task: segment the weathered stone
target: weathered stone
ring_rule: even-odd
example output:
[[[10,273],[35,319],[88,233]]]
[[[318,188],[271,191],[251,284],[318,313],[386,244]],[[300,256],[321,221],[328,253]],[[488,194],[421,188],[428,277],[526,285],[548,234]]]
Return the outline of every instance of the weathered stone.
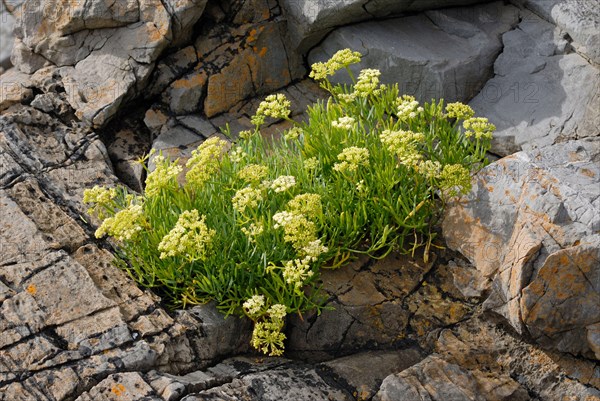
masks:
[[[381,82],[390,84],[398,83],[401,93],[415,96],[419,101],[429,101],[433,98],[443,98],[448,101],[465,101],[474,96],[485,83],[492,72],[493,63],[502,48],[500,35],[513,27],[518,22],[518,9],[497,2],[468,9],[455,9],[432,11],[414,16],[362,23],[337,29],[309,54],[309,63],[328,60],[337,50],[348,48],[360,52],[364,55],[361,63],[351,67],[356,76],[361,68],[375,68],[382,71]],[[350,83],[346,71],[342,70],[335,75],[332,81]]]
[[[597,151],[593,141],[573,141],[529,153],[521,152],[494,163],[480,172],[466,201],[451,204],[443,221],[444,235],[449,246],[462,252],[492,282],[490,295],[483,306],[505,317],[518,332],[531,334],[540,344],[563,351],[592,357],[599,344],[594,336],[588,336],[588,327],[600,322],[599,262],[600,242],[596,233],[600,225],[600,168],[593,158]]]
[[[61,71],[68,100],[75,110],[77,117],[93,126],[102,126],[115,114],[122,103],[136,96],[144,89],[155,62],[165,47],[178,44],[189,37],[189,30],[203,12],[207,0],[193,0],[178,2],[159,2],[152,0],[138,2],[126,0],[113,7],[101,2],[96,4],[80,3],[74,4],[68,1],[54,1],[51,6],[27,8],[22,14],[16,31],[17,37],[13,61],[21,70],[31,73],[49,63],[61,67],[66,66]]]
[[[198,331],[198,335],[192,340],[190,345],[195,351],[195,360],[196,366],[201,367],[208,366],[226,357],[245,353],[250,351],[250,340],[252,328],[252,323],[247,319],[234,316],[225,317],[222,313],[217,310],[214,304],[208,304],[194,307],[188,310],[178,312],[177,321],[185,326]]]
[[[13,105],[25,102],[33,96],[32,90],[28,87],[30,84],[30,75],[21,73],[17,69],[12,68],[0,76],[0,112],[8,108]]]
[[[379,388],[382,382],[388,375],[402,371],[419,362],[423,359],[423,355],[417,349],[411,348],[394,351],[374,351],[361,353],[350,356],[337,359],[319,365],[319,368],[323,370],[325,374],[331,374],[334,381],[338,382],[342,388],[346,388],[350,387],[353,396],[358,400],[367,400],[372,398]]]
[[[150,150],[151,145],[149,136],[138,127],[132,127],[126,126],[114,132],[107,148],[109,156],[111,160],[116,174],[122,182],[137,192],[141,192],[142,190],[145,177],[145,172],[143,164],[139,162]]]
[[[183,115],[198,112],[202,107],[200,101],[207,91],[207,83],[208,77],[205,71],[195,71],[177,80],[173,81],[163,94],[163,101],[169,105],[171,111],[177,115]]]
[[[598,49],[598,43],[600,40],[600,10],[594,3],[583,0],[513,0],[513,2],[532,10],[543,18],[553,23],[563,30],[567,32],[574,41],[573,44],[577,52],[581,54],[595,63],[600,65],[600,49]]]
[[[448,362],[457,365],[473,374],[482,388],[482,394],[488,394],[486,400],[506,399],[511,393],[516,401],[524,391],[536,396],[531,399],[552,400],[595,400],[600,394],[598,387],[598,364],[590,361],[555,352],[545,352],[534,346],[481,319],[471,319],[452,328],[443,330],[438,337],[434,348],[438,355]],[[515,384],[515,380],[520,385],[520,389]],[[521,399],[530,400],[529,396]]]
[[[265,371],[250,372],[242,375],[229,383],[187,396],[181,400],[190,401],[213,400],[217,398],[224,401],[249,400],[279,401],[314,400],[348,401],[354,398],[340,389],[329,384],[312,368],[308,366],[298,365],[288,363]]]
[[[481,378],[457,365],[449,363],[436,355],[431,355],[421,362],[400,373],[388,376],[383,382],[380,389],[373,399],[377,401],[412,401],[417,400],[440,401],[529,401],[528,393],[509,377],[493,378],[492,386],[487,387],[485,382],[481,383]]]
[[[306,314],[302,318],[294,317],[289,321],[287,350],[307,356],[311,355],[316,358],[332,355],[347,354],[352,351],[368,345],[382,347],[394,345],[403,339],[410,314],[403,301],[411,293],[416,289],[432,266],[422,261],[394,254],[389,257],[370,265],[367,260],[361,259],[344,268],[333,270],[324,270],[322,274],[323,290],[329,299],[328,305],[334,310],[325,310],[319,315],[313,312]]]
[[[567,40],[557,34],[553,25],[531,14],[526,14],[516,30],[510,31],[503,36],[504,49],[494,64],[494,76],[470,103],[477,114],[488,117],[497,127],[492,144],[491,152],[503,156],[522,150],[526,150],[568,140],[599,135],[600,116],[597,111],[600,98],[600,72],[579,55],[568,52]]]
[[[138,372],[125,372],[111,375],[95,386],[91,390],[80,395],[75,401],[134,401],[142,399],[149,401],[164,401],[144,379]]]
[[[416,2],[406,1],[381,0],[365,2],[354,0],[319,0],[315,1],[303,0],[298,1],[290,0],[285,0],[280,3],[286,12],[292,43],[296,51],[303,53],[307,52],[311,47],[321,41],[333,28],[346,25],[355,22],[370,19],[374,17],[388,17],[399,14],[451,6],[477,4],[479,0],[451,0],[447,1],[429,0]]]
[[[9,10],[6,9],[4,2],[0,2],[0,67],[7,69],[11,67],[10,58],[14,41],[13,32],[13,28],[15,24],[15,19]]]

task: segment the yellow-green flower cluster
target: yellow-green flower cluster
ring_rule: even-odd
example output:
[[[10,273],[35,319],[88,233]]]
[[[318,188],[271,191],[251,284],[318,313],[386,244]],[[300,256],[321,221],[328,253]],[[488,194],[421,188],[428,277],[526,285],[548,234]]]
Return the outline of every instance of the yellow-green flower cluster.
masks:
[[[100,238],[106,235],[110,235],[120,241],[130,240],[136,236],[142,229],[145,222],[142,205],[132,204],[120,211],[113,216],[104,220],[100,227],[96,230],[95,234],[96,238]]]
[[[284,135],[285,139],[290,140],[295,140],[299,138],[303,133],[303,130],[299,127],[292,127],[286,131]]]
[[[258,223],[251,223],[249,227],[241,227],[241,231],[245,234],[250,242],[255,243],[256,241],[256,237],[264,232],[264,225],[260,222]]]
[[[306,246],[311,242],[317,239],[317,228],[315,223],[302,214],[286,211],[282,211],[273,215],[273,220],[276,224],[274,225],[274,229],[283,228],[284,232],[284,240],[291,243],[295,250],[300,250]]]
[[[474,112],[471,107],[460,102],[453,102],[455,103],[450,103],[445,107],[446,113],[445,117],[449,118],[453,118],[459,120],[466,120],[471,118],[474,116]]]
[[[244,213],[247,208],[256,209],[261,201],[263,200],[262,191],[259,189],[251,187],[246,187],[237,191],[233,197],[232,202],[234,209],[240,213]]]
[[[319,162],[317,158],[316,157],[312,157],[307,159],[306,159],[303,164],[304,168],[309,171],[311,171],[316,170],[319,166]]]
[[[146,179],[145,195],[148,197],[153,197],[159,194],[161,190],[169,187],[175,183],[178,175],[183,171],[183,167],[178,164],[178,160],[172,163],[165,159],[163,155],[157,155],[154,160],[156,167],[153,171],[149,173]]]
[[[415,118],[420,113],[424,111],[423,107],[420,107],[418,101],[412,96],[408,95],[404,95],[396,100],[397,108],[397,116],[399,120],[404,121]]]
[[[363,69],[360,73],[357,81],[355,85],[355,92],[358,96],[362,97],[366,97],[372,94],[377,94],[378,90],[379,82],[379,78],[381,74],[380,70],[374,69]]]
[[[116,188],[107,188],[96,185],[93,188],[84,190],[83,198],[83,202],[89,204],[93,204],[93,206],[89,208],[87,212],[91,215],[96,213],[101,220],[105,217],[103,209],[112,207],[114,203],[114,199],[118,196],[118,192]]]
[[[328,248],[322,244],[320,238],[310,242],[299,251],[301,255],[309,258],[313,261],[317,260],[321,254],[328,252]]]
[[[239,138],[244,139],[248,139],[252,137],[255,133],[255,131],[247,130],[243,130],[239,132]]]
[[[287,337],[281,332],[285,323],[285,306],[279,304],[275,304],[268,309],[267,312],[268,317],[261,321],[256,322],[252,334],[251,345],[255,348],[270,356],[279,356],[283,354],[284,350],[284,341]]]
[[[351,117],[347,116],[343,116],[336,120],[333,120],[331,124],[335,128],[347,130],[350,130],[354,128],[355,124],[355,119]]]
[[[337,157],[340,161],[339,163],[335,163],[333,169],[337,171],[344,172],[352,172],[357,170],[359,166],[369,166],[369,150],[365,148],[357,147],[352,146],[344,149]]]
[[[213,136],[201,144],[197,149],[193,151],[191,157],[186,164],[186,166],[189,170],[186,174],[186,179],[188,184],[196,186],[201,186],[210,179],[210,177],[218,171],[220,162],[225,150],[228,146],[228,142],[217,137]]]
[[[212,246],[212,241],[217,231],[207,228],[204,215],[200,216],[198,210],[194,209],[189,211],[184,211],[179,217],[175,226],[168,234],[164,236],[158,246],[158,250],[161,251],[160,258],[163,259],[168,257],[183,256],[190,260],[205,260]]]
[[[287,283],[292,285],[299,290],[304,284],[307,279],[313,276],[313,272],[310,264],[313,257],[307,256],[302,259],[296,259],[285,262],[282,273],[284,279]]]
[[[469,192],[471,188],[471,179],[469,170],[460,164],[453,164],[451,165],[445,165],[439,176],[440,180],[440,189],[446,194],[450,196],[455,196],[459,194],[465,194]]]
[[[244,302],[242,306],[244,311],[255,323],[251,340],[251,345],[262,352],[271,356],[283,355],[285,335],[281,332],[284,326],[287,313],[287,309],[285,305],[279,304],[275,304],[266,309],[265,297],[262,295],[255,295]]]
[[[334,75],[335,72],[352,64],[360,63],[361,59],[361,53],[352,51],[349,49],[343,49],[338,51],[326,62],[322,62],[314,63],[311,67],[310,77],[316,80],[323,80],[327,78],[327,76]]]
[[[288,206],[289,210],[293,213],[303,214],[312,219],[316,218],[322,215],[322,209],[321,196],[317,194],[312,194],[308,193],[306,194],[301,194],[296,196],[288,202]]]
[[[239,163],[243,161],[247,156],[247,154],[243,149],[241,146],[237,146],[237,147],[230,151],[229,157],[232,162],[235,163]]]
[[[380,135],[380,140],[385,145],[389,151],[397,156],[400,163],[407,165],[414,165],[422,159],[422,155],[419,153],[418,144],[424,140],[425,138],[424,134],[410,131],[398,130],[399,131],[384,130]]]
[[[263,165],[253,164],[249,164],[238,172],[238,177],[246,182],[251,183],[258,183],[266,177],[268,173],[268,167]]]
[[[416,166],[417,171],[421,174],[430,179],[438,177],[442,169],[441,164],[437,161],[425,160],[419,162]]]
[[[283,192],[294,186],[296,184],[295,177],[293,176],[280,176],[273,180],[270,184],[270,188],[274,190],[276,192]]]
[[[278,119],[288,118],[291,112],[290,108],[291,104],[284,94],[274,94],[266,97],[265,100],[260,103],[255,115],[251,119],[252,124],[258,126],[263,124],[266,116]]]
[[[242,306],[246,314],[250,317],[255,319],[259,317],[263,314],[263,309],[265,305],[265,299],[264,295],[254,295],[249,299],[244,302]]]
[[[464,134],[467,137],[475,136],[476,139],[491,139],[493,133],[496,129],[495,125],[489,122],[487,118],[481,117],[474,117],[468,119],[463,122],[463,126],[466,130]]]

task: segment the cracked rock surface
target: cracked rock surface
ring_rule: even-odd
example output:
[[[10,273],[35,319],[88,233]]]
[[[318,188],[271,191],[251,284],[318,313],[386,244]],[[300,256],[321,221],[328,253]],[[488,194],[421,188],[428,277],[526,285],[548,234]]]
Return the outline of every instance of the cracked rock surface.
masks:
[[[515,30],[509,31],[502,36],[504,48],[494,64],[494,77],[487,82],[481,91],[470,103],[476,113],[488,117],[497,127],[493,140],[491,152],[504,157],[522,149],[529,150],[568,140],[599,136],[600,114],[597,107],[600,102],[600,70],[571,48],[570,38],[550,23],[527,11],[522,11],[522,20]]]
[[[475,96],[491,74],[494,61],[502,49],[500,35],[516,26],[520,14],[516,7],[497,2],[484,5],[428,11],[413,16],[371,21],[342,27],[334,31],[309,53],[309,62],[326,61],[339,49],[350,48],[364,54],[361,63],[351,67],[356,77],[361,68],[375,68],[382,71],[381,79],[382,83],[398,83],[401,93],[415,96],[419,101],[429,101],[433,98],[443,98],[449,101],[466,101]],[[351,83],[344,69],[334,77],[334,82]]]
[[[549,348],[594,359],[600,359],[598,330],[600,319],[600,219],[600,142],[596,140],[572,141],[529,152],[520,152],[491,164],[478,174],[471,193],[463,201],[449,206],[443,223],[444,235],[449,246],[465,255],[489,282],[490,294],[482,307],[501,316],[518,332]]]

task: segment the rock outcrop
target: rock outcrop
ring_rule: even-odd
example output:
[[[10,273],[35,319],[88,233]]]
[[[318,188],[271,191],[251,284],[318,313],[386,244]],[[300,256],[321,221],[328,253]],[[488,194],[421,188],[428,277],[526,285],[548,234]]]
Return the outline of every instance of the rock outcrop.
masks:
[[[413,16],[365,22],[340,28],[331,33],[320,45],[311,51],[308,58],[310,63],[328,60],[338,49],[351,48],[364,54],[361,64],[352,67],[356,75],[361,68],[376,68],[382,71],[381,81],[385,83],[398,83],[401,93],[413,95],[420,101],[443,98],[449,102],[469,100],[477,94],[491,75],[494,61],[502,49],[501,35],[515,27],[519,18],[518,8],[498,2],[468,8],[459,8],[429,11]],[[350,83],[346,72],[341,70],[333,81]]]
[[[444,222],[444,235],[449,246],[462,252],[490,282],[491,293],[483,305],[487,309],[503,316],[518,333],[529,336],[544,346],[577,355],[600,360],[598,328],[600,320],[600,238],[600,169],[599,165],[600,145],[597,141],[575,141],[544,148],[533,152],[521,152],[502,159],[487,167],[478,174],[472,191],[465,200],[449,206]]]
[[[572,51],[569,36],[557,31],[555,26],[531,13],[524,10],[522,20],[517,28],[503,35],[503,51],[494,63],[494,77],[487,82],[481,91],[470,103],[477,113],[487,117],[497,126],[491,152],[504,157],[520,150],[529,150],[567,140],[599,135],[600,117],[598,106],[600,99],[600,71],[579,54]]]
[[[388,18],[395,15],[439,8],[463,5],[471,5],[482,2],[482,0],[450,0],[442,1],[438,0],[412,1],[377,0],[373,1],[342,0],[284,0],[280,3],[286,12],[292,43],[295,51],[304,54],[323,39],[334,28],[365,20],[376,18]]]
[[[277,400],[585,400],[600,400],[600,144],[598,140],[598,9],[583,0],[513,0],[511,4],[473,0],[388,1],[188,0],[93,2],[3,0],[0,18],[0,66],[4,65],[10,18],[16,17],[16,40],[12,60],[16,67],[0,75],[0,401],[37,400]],[[505,157],[479,172],[470,195],[450,204],[442,226],[445,242],[452,250],[434,249],[429,262],[395,254],[381,261],[358,260],[344,269],[326,271],[322,277],[329,310],[290,319],[286,328],[288,359],[259,357],[250,350],[251,322],[233,317],[224,319],[211,304],[169,312],[150,290],[138,288],[124,270],[115,266],[114,243],[93,238],[94,223],[82,201],[82,191],[95,185],[126,185],[141,192],[145,169],[136,161],[153,147],[168,156],[185,158],[194,147],[229,123],[233,134],[250,127],[250,119],[263,95],[280,90],[293,102],[292,117],[301,120],[304,107],[325,95],[315,84],[305,80],[307,63],[326,57],[344,46],[366,53],[362,67],[382,68],[384,81],[401,83],[401,91],[424,97],[470,100],[473,108],[498,126],[493,152]],[[264,133],[276,137],[289,123],[278,121],[265,128]]]

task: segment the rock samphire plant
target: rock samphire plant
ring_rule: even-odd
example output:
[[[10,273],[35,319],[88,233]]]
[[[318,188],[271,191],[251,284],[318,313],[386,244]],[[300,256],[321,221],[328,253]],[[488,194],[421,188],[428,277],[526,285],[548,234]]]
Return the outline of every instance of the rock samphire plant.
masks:
[[[355,78],[348,66],[360,61],[360,54],[346,49],[338,52],[327,62],[314,64],[310,75],[332,96],[309,107],[306,122],[295,122],[290,117],[290,102],[281,94],[270,95],[261,104],[251,120],[255,129],[239,132],[239,139],[232,144],[218,136],[211,137],[198,147],[185,164],[154,155],[155,169],[148,173],[144,195],[131,194],[124,188],[94,188],[86,190],[83,200],[91,205],[90,213],[103,220],[95,235],[115,238],[120,262],[140,285],[154,289],[174,307],[213,301],[226,314],[244,314],[254,321],[252,346],[270,356],[283,353],[285,336],[283,332],[286,315],[323,308],[318,286],[320,268],[339,268],[354,255],[363,253],[379,259],[394,249],[409,253],[423,245],[426,253],[433,238],[432,229],[447,199],[470,190],[470,174],[484,164],[494,127],[484,118],[475,117],[470,107],[460,103],[444,105],[442,101],[421,105],[412,97],[399,95],[397,85],[379,85],[379,70],[365,69]],[[268,139],[259,133],[266,119],[283,119],[293,124],[278,140]],[[332,85],[328,77],[345,68],[350,75],[353,85]]]

